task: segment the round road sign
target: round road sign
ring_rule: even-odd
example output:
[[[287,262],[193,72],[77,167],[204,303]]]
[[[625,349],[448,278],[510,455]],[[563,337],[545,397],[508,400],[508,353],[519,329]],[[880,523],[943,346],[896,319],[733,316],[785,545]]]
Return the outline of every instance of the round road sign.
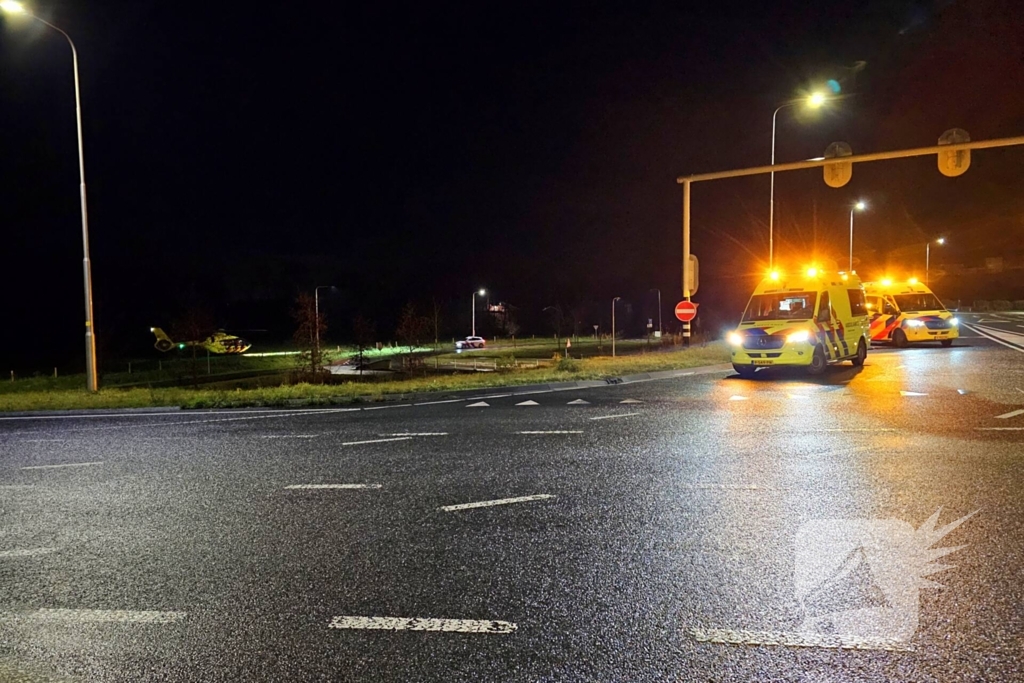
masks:
[[[675,315],[681,322],[690,322],[696,317],[698,304],[688,301],[680,301],[675,307]]]

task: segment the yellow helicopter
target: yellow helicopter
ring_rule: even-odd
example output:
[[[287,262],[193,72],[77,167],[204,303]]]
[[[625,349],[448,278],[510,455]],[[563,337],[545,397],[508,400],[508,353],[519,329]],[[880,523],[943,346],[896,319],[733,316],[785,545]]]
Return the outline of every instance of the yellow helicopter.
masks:
[[[214,354],[242,354],[250,348],[251,344],[243,338],[229,334],[220,330],[201,340],[174,342],[161,328],[153,327],[149,329],[155,336],[157,341],[154,345],[157,350],[167,352],[174,348],[183,349],[187,347],[197,347],[205,349]]]

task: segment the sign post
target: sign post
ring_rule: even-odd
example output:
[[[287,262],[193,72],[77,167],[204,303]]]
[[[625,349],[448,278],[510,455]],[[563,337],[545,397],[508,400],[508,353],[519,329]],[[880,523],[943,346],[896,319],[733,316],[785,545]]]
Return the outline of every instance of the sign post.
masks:
[[[698,304],[687,300],[678,302],[674,310],[675,315],[683,324],[683,336],[686,346],[689,346],[691,333],[691,321],[696,317]]]

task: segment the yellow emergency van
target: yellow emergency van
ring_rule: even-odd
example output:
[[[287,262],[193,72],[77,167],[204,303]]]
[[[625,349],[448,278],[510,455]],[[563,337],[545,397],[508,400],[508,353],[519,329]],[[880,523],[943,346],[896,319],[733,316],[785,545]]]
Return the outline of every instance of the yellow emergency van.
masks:
[[[915,278],[898,282],[887,278],[876,282],[864,283],[867,305],[870,312],[870,334],[873,341],[887,341],[900,348],[916,342],[936,341],[948,348],[959,335],[959,321],[943,305],[930,289]]]
[[[812,267],[797,273],[772,272],[755,288],[738,327],[727,335],[734,370],[744,377],[752,377],[759,367],[784,366],[805,366],[810,375],[822,374],[829,363],[850,360],[856,366],[863,365],[870,346],[869,321],[864,289],[856,273],[828,272]]]

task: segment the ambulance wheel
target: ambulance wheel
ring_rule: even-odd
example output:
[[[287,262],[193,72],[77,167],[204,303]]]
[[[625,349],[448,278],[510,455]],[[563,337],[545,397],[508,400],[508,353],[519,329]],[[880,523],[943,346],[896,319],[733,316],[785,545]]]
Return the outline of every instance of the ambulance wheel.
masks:
[[[853,366],[858,367],[863,366],[867,356],[867,348],[863,339],[860,339],[855,357],[851,358]]]
[[[822,347],[818,344],[815,348],[810,365],[808,367],[807,373],[814,376],[822,374],[827,366],[827,361],[825,353]]]
[[[908,341],[906,335],[903,330],[897,329],[892,336],[893,345],[899,348],[904,348],[908,346]]]
[[[942,347],[949,347],[952,345],[953,341],[952,339],[943,339],[945,340],[940,340],[940,343]]]
[[[741,377],[748,379],[753,378],[756,372],[756,368],[752,366],[732,364],[734,369]]]

